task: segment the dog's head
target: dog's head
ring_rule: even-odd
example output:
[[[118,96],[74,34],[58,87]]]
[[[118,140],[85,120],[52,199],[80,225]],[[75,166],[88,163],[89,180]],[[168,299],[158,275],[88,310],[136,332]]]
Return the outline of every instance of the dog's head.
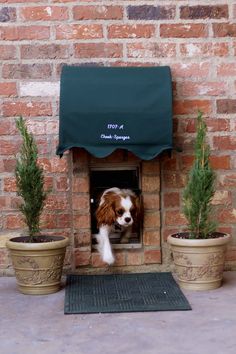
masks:
[[[135,222],[138,217],[140,208],[139,203],[139,198],[135,194],[135,193],[127,189],[111,188],[104,191],[100,200],[99,206],[96,212],[98,227],[102,225],[111,225],[116,223],[124,227],[130,226]]]

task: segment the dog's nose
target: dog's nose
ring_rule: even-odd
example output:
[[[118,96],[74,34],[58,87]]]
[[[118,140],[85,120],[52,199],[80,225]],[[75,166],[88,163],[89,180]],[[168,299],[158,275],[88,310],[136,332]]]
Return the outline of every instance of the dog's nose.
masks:
[[[130,217],[126,217],[125,220],[126,223],[128,223],[132,220],[131,219]]]

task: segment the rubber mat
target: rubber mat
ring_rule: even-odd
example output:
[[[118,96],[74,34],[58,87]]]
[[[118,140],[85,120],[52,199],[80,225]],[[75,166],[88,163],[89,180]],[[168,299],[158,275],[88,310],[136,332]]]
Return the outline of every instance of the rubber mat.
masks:
[[[148,273],[126,274],[98,275],[68,275],[66,284],[64,314],[93,313],[135,312],[156,311],[191,310],[191,307],[178,285],[175,281],[171,273],[168,272],[164,273]]]

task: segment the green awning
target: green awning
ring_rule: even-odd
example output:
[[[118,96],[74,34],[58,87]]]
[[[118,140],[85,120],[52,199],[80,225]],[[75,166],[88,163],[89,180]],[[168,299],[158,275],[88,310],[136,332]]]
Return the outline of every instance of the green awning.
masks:
[[[88,152],[97,157],[105,157],[117,149],[125,149],[132,152],[143,160],[150,160],[165,150],[172,149],[172,92],[171,73],[169,67],[91,67],[66,66],[62,69],[60,91],[60,109],[59,144],[57,150],[57,155],[62,155],[65,151],[74,147],[84,147]]]

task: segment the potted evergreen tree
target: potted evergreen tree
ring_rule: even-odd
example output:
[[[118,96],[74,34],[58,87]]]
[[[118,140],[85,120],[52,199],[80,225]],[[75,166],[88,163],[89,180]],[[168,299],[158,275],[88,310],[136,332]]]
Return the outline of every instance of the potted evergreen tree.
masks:
[[[189,174],[188,181],[183,193],[183,212],[188,222],[188,228],[187,232],[181,232],[168,236],[167,240],[171,247],[178,280],[181,287],[186,289],[197,290],[207,290],[214,289],[220,286],[222,282],[225,258],[226,246],[232,236],[227,234],[216,232],[217,224],[212,217],[212,206],[211,202],[215,192],[215,184],[216,176],[209,162],[210,150],[208,143],[206,141],[206,133],[207,129],[204,121],[202,112],[199,112],[197,119],[197,132],[195,145],[194,162]]]
[[[7,242],[7,246],[10,251],[18,285],[20,291],[25,294],[49,294],[59,290],[66,247],[69,243],[67,238],[62,236],[49,236],[40,234],[40,217],[46,200],[47,194],[44,190],[44,177],[42,168],[38,164],[38,152],[36,143],[32,134],[28,132],[25,120],[21,117],[16,121],[16,125],[23,140],[23,142],[16,165],[15,172],[17,191],[18,195],[22,198],[22,202],[19,208],[23,216],[28,229],[28,235],[12,238]]]

